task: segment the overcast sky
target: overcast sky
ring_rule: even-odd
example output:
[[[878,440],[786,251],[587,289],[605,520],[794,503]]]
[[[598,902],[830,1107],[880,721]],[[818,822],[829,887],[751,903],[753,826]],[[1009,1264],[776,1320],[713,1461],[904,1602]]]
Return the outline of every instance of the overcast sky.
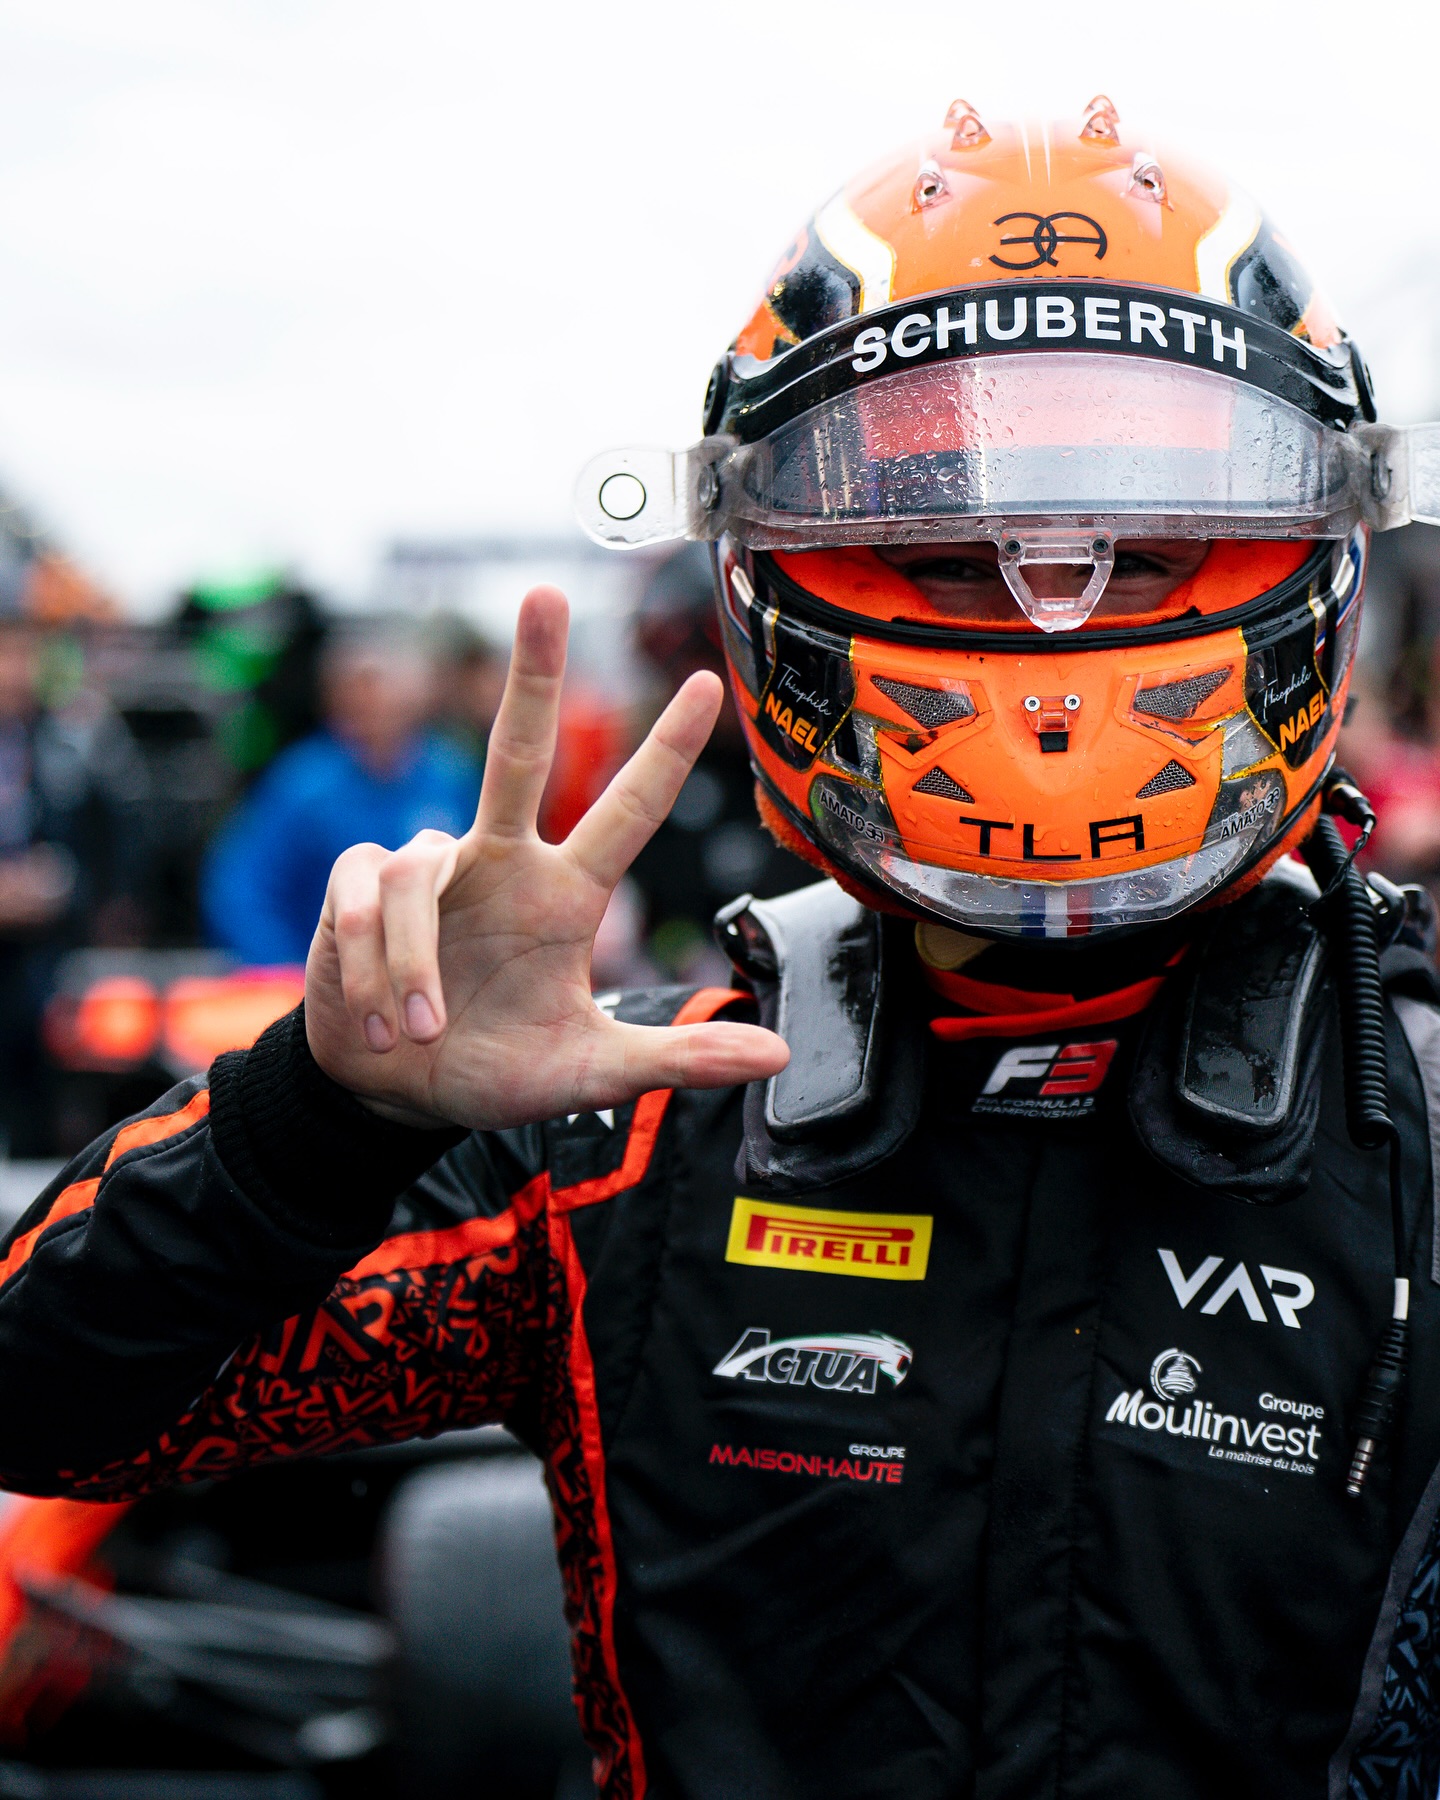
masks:
[[[981,0],[939,5],[737,3],[420,0],[0,0],[0,479],[140,610],[197,572],[259,557],[281,558],[351,595],[363,593],[378,552],[391,537],[566,526],[574,470],[607,443],[689,442],[707,374],[796,225],[855,167],[937,124],[957,94],[989,113],[1075,114],[1098,88],[1117,101],[1126,139],[1179,143],[1219,163],[1259,197],[1300,248],[1375,366],[1383,410],[1407,418],[1440,404],[1440,129],[1433,88],[1440,30],[1423,0],[1369,6],[1206,0],[1166,8]]]

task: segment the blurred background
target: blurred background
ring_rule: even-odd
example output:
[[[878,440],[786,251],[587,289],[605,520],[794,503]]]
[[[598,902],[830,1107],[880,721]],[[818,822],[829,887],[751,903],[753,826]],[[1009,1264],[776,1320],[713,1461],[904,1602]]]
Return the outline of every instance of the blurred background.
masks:
[[[5,0],[0,7],[0,1223],[16,1216],[64,1155],[290,1007],[331,860],[349,842],[464,827],[473,808],[519,596],[541,578],[565,587],[576,617],[561,743],[544,813],[550,836],[569,830],[684,674],[719,662],[703,554],[609,557],[578,536],[568,506],[574,473],[600,447],[692,440],[708,373],[795,227],[853,170],[940,119],[958,94],[986,113],[1075,114],[1097,90],[1115,99],[1127,136],[1191,147],[1256,195],[1291,238],[1370,360],[1384,418],[1440,417],[1440,132],[1430,87],[1439,27],[1419,0],[1360,13],[1319,0],[1301,14],[1230,0],[1138,20],[1060,4],[912,11],[834,0],[822,11],[565,1],[526,11],[435,0]],[[467,1621],[491,1606],[489,1635],[457,1676],[454,1583],[425,1561],[477,1515],[512,1522],[517,1568],[549,1529],[509,1444],[493,1437],[433,1452],[231,1485],[99,1530],[91,1508],[41,1527],[0,1510],[0,1795],[73,1796],[468,1792],[497,1667],[534,1669],[535,1753],[488,1744],[489,1792],[586,1792],[583,1762],[552,1718],[564,1655],[543,1555],[522,1608],[461,1584]],[[1345,758],[1378,805],[1373,867],[1440,887],[1440,532],[1417,527],[1377,540]],[[736,892],[775,893],[808,877],[755,826],[737,723],[727,715],[666,825],[618,893],[596,950],[598,985],[723,976],[707,921]],[[105,1584],[158,1611],[98,1617]],[[24,1530],[44,1579],[16,1576],[12,1539]],[[400,1642],[404,1678],[374,1699]]]

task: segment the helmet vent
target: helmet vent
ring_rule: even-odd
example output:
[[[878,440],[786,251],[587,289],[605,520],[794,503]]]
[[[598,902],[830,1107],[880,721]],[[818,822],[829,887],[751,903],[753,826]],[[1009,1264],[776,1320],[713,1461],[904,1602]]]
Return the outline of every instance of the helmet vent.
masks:
[[[968,694],[954,691],[924,688],[877,675],[872,682],[880,692],[893,701],[915,721],[926,728],[934,729],[972,716],[976,709]]]
[[[1178,761],[1172,760],[1137,791],[1136,798],[1152,798],[1191,787],[1196,785],[1195,778]]]
[[[933,158],[926,158],[920,165],[913,191],[912,210],[916,211],[940,204],[950,198],[950,191],[942,170]]]
[[[956,99],[949,107],[944,122],[945,127],[952,130],[951,149],[956,150],[978,149],[990,141],[990,134],[977,113],[965,99]]]
[[[1144,151],[1137,151],[1134,157],[1126,192],[1139,194],[1171,210],[1165,177],[1160,165],[1152,154]]]
[[[1096,94],[1086,106],[1084,122],[1080,134],[1082,140],[1114,145],[1119,143],[1118,130],[1119,115],[1112,101],[1105,94]]]
[[[973,804],[974,798],[962,785],[937,765],[912,788],[914,793],[969,803]]]
[[[1131,707],[1134,713],[1175,721],[1188,718],[1228,680],[1231,672],[1228,667],[1143,689],[1136,693]]]

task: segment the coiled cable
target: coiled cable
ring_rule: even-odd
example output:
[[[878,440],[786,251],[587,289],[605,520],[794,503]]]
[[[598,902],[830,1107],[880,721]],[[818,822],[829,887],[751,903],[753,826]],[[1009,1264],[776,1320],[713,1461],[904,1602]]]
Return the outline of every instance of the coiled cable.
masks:
[[[1316,906],[1337,964],[1347,1122],[1351,1139],[1362,1149],[1377,1149],[1395,1138],[1395,1128],[1389,1114],[1389,1089],[1381,979],[1378,966],[1378,936],[1374,906],[1363,878],[1347,862],[1347,850],[1332,818],[1322,816],[1302,851],[1323,893]]]
[[[1372,1361],[1357,1415],[1357,1436],[1346,1484],[1347,1494],[1359,1498],[1374,1461],[1388,1441],[1398,1407],[1408,1354],[1408,1310],[1407,1249],[1401,1177],[1399,1134],[1390,1115],[1383,993],[1378,963],[1379,945],[1375,906],[1332,817],[1322,816],[1301,850],[1322,892],[1314,907],[1336,958],[1347,1125],[1352,1141],[1367,1151],[1388,1146],[1394,1285],[1392,1316]],[[1325,813],[1338,812],[1362,829],[1362,843],[1374,825],[1373,808],[1343,772],[1336,771],[1326,785]]]

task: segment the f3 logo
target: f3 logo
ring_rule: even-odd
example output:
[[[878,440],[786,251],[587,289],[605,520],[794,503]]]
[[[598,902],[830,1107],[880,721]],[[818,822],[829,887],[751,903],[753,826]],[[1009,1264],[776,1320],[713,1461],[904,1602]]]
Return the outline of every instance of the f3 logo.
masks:
[[[1026,271],[1045,265],[1058,266],[1055,252],[1061,244],[1092,245],[1096,261],[1104,259],[1108,246],[1105,230],[1097,221],[1087,215],[1074,212],[1059,212],[1048,216],[1022,211],[1004,215],[992,222],[998,227],[1018,221],[1029,221],[1032,228],[1024,233],[1005,235],[1000,238],[1001,248],[1028,244],[1035,253],[1028,259],[1012,260],[992,254],[988,260],[1007,270]],[[1089,227],[1089,232],[1065,232],[1057,229],[1061,222],[1073,222]]]
[[[1016,1047],[1007,1051],[1000,1057],[982,1091],[983,1096],[999,1095],[1014,1083],[1039,1081],[1038,1094],[1047,1097],[1092,1094],[1102,1085],[1118,1045],[1116,1039],[1095,1042]]]
[[[971,1109],[973,1113],[1032,1119],[1072,1120],[1090,1115],[1097,1105],[1096,1095],[1105,1080],[1119,1043],[1114,1038],[1096,1041],[1017,1046],[1002,1053]]]

